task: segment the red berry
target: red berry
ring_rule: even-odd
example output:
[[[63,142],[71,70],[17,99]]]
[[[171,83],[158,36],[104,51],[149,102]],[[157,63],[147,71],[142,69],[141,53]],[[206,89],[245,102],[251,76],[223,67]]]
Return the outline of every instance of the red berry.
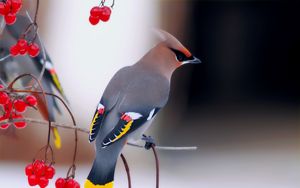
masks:
[[[73,179],[69,179],[69,181],[68,179],[65,185],[65,188],[74,188],[75,184],[75,181]]]
[[[15,23],[16,21],[16,14],[12,13],[9,13],[5,15],[5,21],[7,25],[11,25]]]
[[[38,184],[39,181],[36,175],[32,175],[28,176],[28,182],[30,186],[34,186]]]
[[[14,114],[16,113],[12,114],[12,119],[19,119],[14,121],[16,122],[12,123],[14,124],[16,128],[21,129],[21,128],[25,128],[27,124],[23,119],[22,121],[23,116],[19,114]]]
[[[89,22],[93,25],[97,25],[98,24],[100,20],[99,17],[90,16],[89,18]]]
[[[27,125],[28,124],[24,121],[20,120],[21,121],[14,122],[15,127],[19,129],[25,128]]]
[[[4,3],[4,7],[3,11],[4,15],[3,13],[4,16],[8,14],[9,12],[10,14],[11,8],[11,1],[6,1],[6,3]]]
[[[20,39],[17,41],[17,45],[21,48],[26,48],[28,44],[26,40],[24,39]]]
[[[39,52],[40,52],[40,48],[39,47],[36,43],[33,43],[29,45],[28,48],[28,53],[31,57],[35,57],[38,56]]]
[[[36,170],[37,166],[44,163],[43,161],[39,160],[35,160],[33,163],[34,172]]]
[[[27,53],[28,48],[28,44],[26,40],[24,39],[19,39],[17,43],[18,48],[19,46],[19,51],[21,55],[23,55]]]
[[[32,96],[33,95],[28,95],[27,97],[26,95],[25,101],[29,104],[27,105],[33,106],[37,105],[37,101],[36,97]]]
[[[33,170],[33,166],[34,165],[30,164],[26,166],[25,170],[25,174],[28,176],[32,175],[34,171]]]
[[[14,104],[14,109],[18,112],[23,113],[21,112],[25,112],[27,105],[23,100],[18,99],[15,101],[14,102],[13,106]]]
[[[8,119],[10,117],[13,105],[10,99],[9,100],[8,102],[5,106],[4,104],[4,109],[5,113],[3,118],[6,119]]]
[[[100,20],[101,20],[105,22],[106,22],[110,19],[111,13],[111,9],[108,7],[106,6],[101,7],[102,10],[101,13],[100,18],[99,16]]]
[[[49,166],[50,167],[46,167],[45,176],[47,179],[52,179],[55,174],[55,169],[53,167]]]
[[[10,49],[10,54],[11,56],[15,56],[19,55],[20,50],[18,46],[17,45],[13,45]]]
[[[9,126],[9,124],[7,123],[0,125],[0,129],[7,129]]]
[[[14,13],[16,13],[21,9],[22,5],[22,0],[11,0],[11,6],[12,10],[10,10]]]
[[[39,183],[38,183],[40,187],[40,188],[44,188],[48,186],[49,182],[49,181],[46,177],[42,177],[39,179]]]
[[[90,15],[94,17],[98,17],[101,16],[102,12],[102,9],[98,6],[96,6],[92,8],[90,12]]]
[[[0,85],[0,89],[1,89],[5,88],[1,83]]]
[[[56,188],[65,188],[66,180],[62,178],[60,178],[56,180],[55,184]]]
[[[35,170],[37,164],[44,163],[43,161],[39,160],[35,160],[33,164]]]
[[[37,177],[42,177],[45,173],[46,168],[44,163],[42,162],[43,163],[38,163],[34,165],[34,172]]]
[[[8,104],[10,99],[7,93],[3,92],[0,92],[0,105],[4,105]]]
[[[75,181],[75,183],[74,188],[80,188],[80,184],[79,183]]]
[[[0,2],[0,14],[4,16],[5,15],[8,13],[6,8],[6,4],[4,2]]]
[[[19,52],[20,55],[25,55],[26,54],[28,49],[26,48],[22,49],[20,49]]]

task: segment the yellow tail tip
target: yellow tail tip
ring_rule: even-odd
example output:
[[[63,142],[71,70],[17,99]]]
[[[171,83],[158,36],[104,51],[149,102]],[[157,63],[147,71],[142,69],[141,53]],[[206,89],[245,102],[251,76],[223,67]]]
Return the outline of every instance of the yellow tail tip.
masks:
[[[84,183],[84,188],[113,188],[113,182],[108,183],[104,185],[94,185],[90,180],[86,180],[85,185]]]
[[[54,142],[55,147],[58,149],[62,148],[61,147],[61,138],[57,128],[53,128]]]

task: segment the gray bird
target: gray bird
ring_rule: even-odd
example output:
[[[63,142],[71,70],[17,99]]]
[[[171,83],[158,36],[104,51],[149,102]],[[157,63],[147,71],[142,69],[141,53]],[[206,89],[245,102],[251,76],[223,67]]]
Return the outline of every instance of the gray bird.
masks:
[[[125,67],[119,70],[113,77],[106,88],[94,115],[90,128],[89,141],[92,142],[96,139],[96,156],[91,170],[85,183],[85,188],[113,188],[114,174],[117,160],[124,146],[128,141],[141,139],[143,134],[151,124],[158,111],[165,106],[168,100],[170,88],[170,82],[172,74],[175,70],[184,64],[191,63],[200,63],[200,60],[196,58],[172,35],[164,31],[159,30],[157,33],[161,41],[134,65]]]
[[[53,93],[53,87],[66,99],[65,95],[55,70],[52,62],[47,52],[45,52],[45,59],[42,51],[38,56],[33,58],[27,55],[23,56],[9,57],[4,60],[0,62],[0,76],[1,80],[7,83],[11,81],[18,76],[25,73],[30,73],[39,78],[40,73],[42,70],[44,63],[46,64],[42,81],[41,79],[42,85],[44,90],[50,93]],[[28,16],[18,15],[16,23],[12,25],[7,25],[2,28],[0,39],[0,59],[6,56],[10,53],[10,47],[16,44],[18,40],[24,31],[31,22]],[[38,107],[45,120],[55,121],[55,110],[57,110],[60,114],[61,112],[56,100],[52,97],[47,97],[49,115],[48,115],[45,104],[43,100],[40,95],[35,95],[38,100]],[[61,143],[59,134],[56,128],[53,128],[55,146],[60,149]],[[32,79],[26,78],[19,82],[19,87],[23,87],[27,86],[32,83]],[[35,42],[41,47],[42,46],[41,42],[38,37]],[[30,33],[30,36],[34,35],[34,33]],[[3,22],[3,18],[1,18]]]

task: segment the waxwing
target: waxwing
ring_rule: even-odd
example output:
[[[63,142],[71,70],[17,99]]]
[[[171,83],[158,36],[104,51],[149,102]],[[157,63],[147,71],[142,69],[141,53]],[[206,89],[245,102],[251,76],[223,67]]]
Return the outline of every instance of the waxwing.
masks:
[[[172,35],[162,30],[155,30],[156,34],[160,40],[158,44],[154,47],[134,65],[125,67],[119,70],[113,77],[108,84],[98,105],[90,127],[89,140],[92,143],[95,139],[96,156],[91,170],[85,183],[85,188],[96,188],[98,187],[109,188],[113,187],[114,174],[117,160],[124,146],[128,141],[141,139],[144,132],[150,125],[159,110],[165,106],[168,100],[170,88],[170,82],[172,74],[175,70],[184,64],[193,63],[200,63],[200,60],[196,58]]]

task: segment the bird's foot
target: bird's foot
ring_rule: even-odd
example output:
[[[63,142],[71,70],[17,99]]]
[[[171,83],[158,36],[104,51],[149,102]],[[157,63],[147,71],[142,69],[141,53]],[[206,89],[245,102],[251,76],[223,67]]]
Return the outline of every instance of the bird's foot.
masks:
[[[152,147],[156,145],[155,142],[155,140],[150,136],[143,135],[142,140],[145,141],[145,146],[143,147],[147,150],[151,149]]]

